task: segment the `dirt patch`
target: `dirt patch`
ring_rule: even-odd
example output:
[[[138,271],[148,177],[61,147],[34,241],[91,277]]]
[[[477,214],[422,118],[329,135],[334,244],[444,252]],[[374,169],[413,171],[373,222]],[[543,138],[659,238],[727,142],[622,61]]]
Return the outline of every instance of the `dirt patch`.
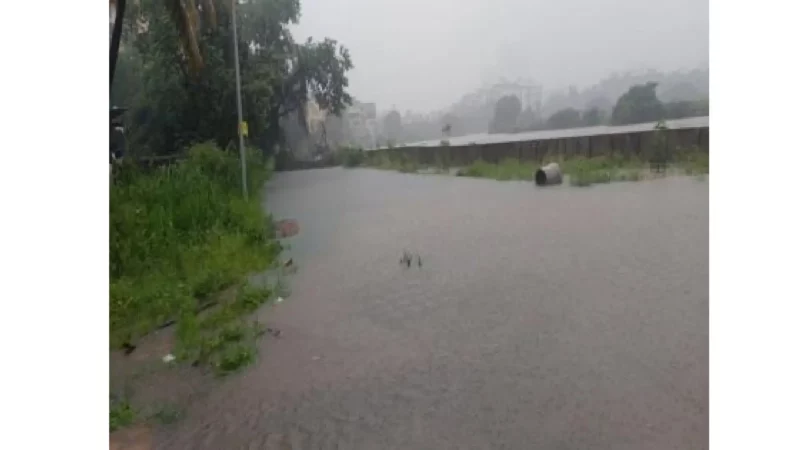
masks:
[[[110,450],[149,450],[153,448],[152,432],[149,426],[142,425],[139,425],[120,430],[115,432],[110,435]]]
[[[129,404],[134,413],[134,422],[139,424],[148,423],[162,423],[163,411],[186,411],[193,402],[207,394],[213,385],[214,378],[210,371],[200,367],[193,367],[189,364],[172,362],[165,363],[163,357],[173,352],[175,341],[175,327],[171,326],[151,334],[137,342],[136,350],[127,356],[121,351],[112,352],[110,360],[110,392],[112,400]],[[135,425],[112,433],[112,444],[116,435],[120,434],[120,439],[145,434],[140,425]],[[119,448],[141,448],[136,446]],[[137,437],[137,442],[141,441],[141,437]]]

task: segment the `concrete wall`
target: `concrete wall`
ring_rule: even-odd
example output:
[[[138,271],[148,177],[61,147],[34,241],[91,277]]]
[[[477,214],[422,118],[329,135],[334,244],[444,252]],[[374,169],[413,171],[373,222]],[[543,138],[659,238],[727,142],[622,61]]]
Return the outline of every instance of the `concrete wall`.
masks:
[[[491,163],[496,163],[507,158],[539,162],[549,159],[578,156],[589,157],[618,155],[625,156],[646,156],[647,151],[653,147],[656,131],[651,131],[537,140],[456,146],[418,147],[402,147],[369,151],[369,158],[381,158],[385,154],[391,158],[401,158],[415,161],[422,165],[436,165],[444,163],[450,166],[466,166],[479,159]],[[664,130],[669,149],[697,147],[707,152],[709,148],[709,127],[685,128]]]

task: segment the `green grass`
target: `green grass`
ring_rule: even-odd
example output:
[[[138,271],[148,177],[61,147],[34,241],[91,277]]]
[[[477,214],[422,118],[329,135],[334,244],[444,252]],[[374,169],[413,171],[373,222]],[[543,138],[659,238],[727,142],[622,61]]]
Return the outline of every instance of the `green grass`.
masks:
[[[344,167],[357,167],[363,165],[367,159],[365,153],[362,148],[350,147],[340,147],[336,153],[336,161]]]
[[[367,166],[384,170],[392,170],[404,173],[415,173],[423,167],[413,158],[407,157],[403,152],[391,152],[379,151],[377,152],[373,152],[367,157],[365,162]]]
[[[576,157],[570,158],[563,158],[557,161],[563,173],[566,174],[598,172],[603,173],[625,171],[636,170],[640,170],[646,167],[647,164],[636,158],[626,158],[619,156],[600,156],[591,158]]]
[[[687,173],[691,175],[704,175],[709,173],[710,165],[709,156],[709,152],[704,152],[695,147],[691,147],[689,148],[679,148],[676,153],[675,160],[676,164],[684,168]]]
[[[172,351],[180,362],[206,366],[222,377],[235,372],[256,360],[257,338],[263,334],[263,325],[247,317],[275,296],[278,286],[263,287],[247,284],[247,277],[254,273],[279,266],[278,257],[282,249],[276,238],[271,218],[262,208],[260,190],[272,171],[271,164],[259,164],[261,158],[251,152],[247,172],[249,199],[242,197],[240,165],[237,155],[225,152],[211,144],[200,144],[190,148],[186,159],[174,165],[146,171],[130,164],[116,167],[110,191],[110,344],[113,349],[135,341],[169,320],[177,321],[175,347]],[[128,401],[111,401],[110,430],[114,430],[132,424],[138,417]],[[163,423],[177,420],[179,413],[164,410],[151,417]]]
[[[142,420],[155,422],[164,425],[174,424],[185,416],[185,410],[175,405],[169,404],[164,404],[156,408],[150,413],[135,410],[128,401],[113,401],[112,399],[110,409],[110,432],[127,427]]]
[[[459,170],[458,176],[462,176],[482,178],[489,178],[503,181],[514,180],[525,180],[529,181],[534,179],[536,167],[533,163],[525,162],[521,162],[515,159],[503,159],[499,164],[494,164],[479,160],[464,168]]]
[[[116,348],[127,342],[133,342],[168,320],[177,320],[179,328],[196,319],[199,306],[212,300],[227,288],[243,285],[247,275],[274,266],[281,249],[274,235],[271,219],[262,209],[260,190],[270,173],[270,167],[258,164],[260,158],[250,155],[248,168],[249,200],[241,196],[239,160],[236,156],[222,151],[212,144],[199,144],[190,149],[186,160],[175,165],[146,172],[130,165],[120,167],[115,173],[110,194],[110,345]],[[243,299],[224,307],[230,317],[252,312],[255,301],[245,295]],[[178,344],[184,347],[194,341],[181,339],[192,333],[179,333]],[[250,288],[241,290],[252,297]],[[266,299],[269,293],[259,292]]]
[[[238,289],[237,295],[233,300],[222,303],[199,315],[188,314],[178,323],[178,344],[176,355],[180,361],[187,361],[193,364],[210,366],[218,376],[224,376],[237,371],[255,360],[257,339],[264,333],[264,326],[257,321],[247,321],[248,316],[274,297],[272,289],[252,286],[247,284]]]
[[[562,172],[573,186],[589,186],[596,184],[615,182],[638,181],[649,176],[650,165],[647,161],[637,158],[626,158],[620,155],[611,156],[558,158],[552,160],[560,164]],[[456,176],[486,178],[504,181],[509,180],[533,180],[539,164],[510,158],[495,164],[479,160],[457,171]],[[693,147],[686,149],[677,149],[669,166],[674,172],[696,175],[709,174],[709,153]],[[402,153],[384,152],[367,156],[366,165],[380,169],[407,172],[417,172],[421,169],[432,169],[423,167],[406,157]],[[432,173],[449,173],[449,162],[437,158]]]
[[[559,163],[563,174],[567,175],[571,185],[580,187],[595,184],[607,183],[621,181],[636,181],[642,178],[642,171],[647,168],[647,164],[638,159],[632,158],[628,159],[616,156],[604,156],[591,158],[576,158],[562,159]]]

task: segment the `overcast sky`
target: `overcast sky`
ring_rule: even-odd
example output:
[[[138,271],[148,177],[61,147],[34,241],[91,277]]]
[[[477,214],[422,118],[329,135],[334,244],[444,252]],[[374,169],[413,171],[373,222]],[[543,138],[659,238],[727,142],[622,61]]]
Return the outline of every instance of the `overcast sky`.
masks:
[[[446,107],[485,82],[521,77],[535,79],[547,89],[589,85],[614,71],[650,68],[669,70],[705,67],[708,63],[708,0],[321,0],[301,0],[302,17],[293,31],[298,39],[332,37],[349,48],[355,67],[349,76],[351,92],[360,100],[376,102],[379,110],[387,110],[394,106],[401,110],[429,111]]]

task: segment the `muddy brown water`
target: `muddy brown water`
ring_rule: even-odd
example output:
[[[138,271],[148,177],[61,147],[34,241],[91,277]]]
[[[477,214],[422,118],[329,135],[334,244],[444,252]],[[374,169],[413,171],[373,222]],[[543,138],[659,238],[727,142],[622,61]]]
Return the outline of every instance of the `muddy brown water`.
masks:
[[[267,324],[282,329],[282,339],[263,339],[258,362],[238,375],[228,378],[189,408],[182,422],[153,431],[153,447],[167,449],[572,449],[583,448],[648,449],[702,449],[708,446],[708,182],[688,177],[577,188],[537,188],[531,183],[403,174],[372,170],[335,168],[278,174],[266,188],[265,206],[278,217],[297,218],[303,231],[291,240],[290,254],[300,269],[291,281],[292,297],[262,314]],[[404,249],[421,256],[423,267],[402,268],[398,263]]]

